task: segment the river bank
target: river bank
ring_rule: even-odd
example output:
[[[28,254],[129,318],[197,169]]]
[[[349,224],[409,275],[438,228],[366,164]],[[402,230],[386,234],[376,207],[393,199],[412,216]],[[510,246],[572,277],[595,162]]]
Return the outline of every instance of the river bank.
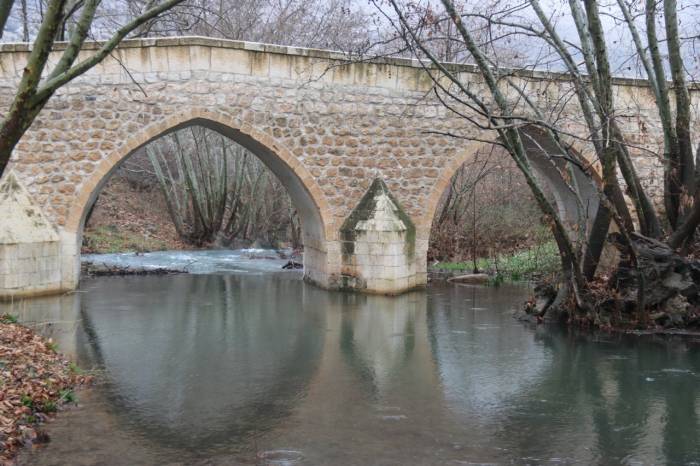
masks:
[[[3,314],[0,318],[0,466],[13,465],[17,454],[20,448],[49,442],[50,438],[42,428],[42,424],[54,416],[65,405],[75,402],[74,389],[90,383],[91,377],[85,374],[74,364],[58,353],[55,343],[42,337],[29,328],[17,323],[16,318],[8,314]]]
[[[98,201],[90,212],[83,236],[82,253],[114,253],[126,251],[141,252],[163,250],[176,250],[193,248],[181,240],[169,216],[163,196],[159,189],[140,189],[130,184],[120,177],[114,177],[101,193]]]
[[[640,335],[645,334],[700,334],[700,298],[698,294],[697,279],[689,275],[682,280],[673,273],[665,283],[668,298],[640,316],[636,304],[636,293],[626,293],[614,283],[616,279],[613,269],[608,273],[603,273],[592,283],[587,295],[590,301],[587,312],[582,312],[568,302],[561,303],[559,312],[545,312],[554,301],[557,291],[556,283],[560,265],[558,252],[555,243],[545,243],[535,248],[491,258],[479,258],[474,262],[446,262],[433,264],[428,268],[431,281],[475,283],[471,278],[482,278],[481,285],[496,286],[509,282],[515,283],[524,282],[534,285],[532,296],[513,314],[516,319],[536,324],[557,322],[573,328]],[[572,316],[568,309],[574,309]],[[473,274],[474,270],[478,270],[479,274]]]
[[[475,261],[468,260],[453,262],[447,261],[435,262],[429,266],[429,273],[436,279],[448,279],[457,275],[478,271],[492,276],[492,284],[498,284],[506,282],[537,281],[554,276],[558,271],[560,262],[557,248],[555,243],[550,241],[519,250],[511,253],[494,255],[493,257],[478,257]]]

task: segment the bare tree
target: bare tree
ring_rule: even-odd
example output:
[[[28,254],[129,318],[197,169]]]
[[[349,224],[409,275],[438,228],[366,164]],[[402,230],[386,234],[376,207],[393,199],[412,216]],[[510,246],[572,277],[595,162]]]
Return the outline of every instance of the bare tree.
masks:
[[[199,246],[208,244],[231,245],[235,240],[251,242],[259,240],[270,246],[290,237],[293,248],[300,246],[299,220],[285,189],[277,179],[256,157],[241,146],[213,131],[198,126],[178,131],[150,144],[145,148],[156,179],[164,195],[169,213],[180,237],[192,244]]]
[[[0,122],[0,177],[7,166],[15,146],[57,89],[89,70],[109,55],[124,38],[141,25],[179,4],[185,0],[164,0],[160,2],[151,2],[148,9],[119,28],[111,36],[97,51],[82,61],[76,62],[95,18],[96,11],[102,0],[50,0],[44,12],[25,67],[16,89],[12,103]],[[48,57],[70,18],[72,22],[67,38],[67,43],[56,65],[51,69],[47,69]],[[4,31],[15,0],[1,0],[0,5],[0,30]]]
[[[518,253],[523,250],[538,246],[552,240],[547,228],[538,221],[539,211],[518,169],[501,147],[493,146],[476,154],[473,159],[460,167],[452,178],[441,200],[431,229],[428,259],[440,261],[471,261],[473,271],[479,268],[477,259]]]
[[[607,284],[624,309],[633,308],[639,320],[645,320],[649,310],[662,308],[669,300],[684,296],[694,288],[689,261],[673,251],[691,242],[700,220],[700,199],[695,158],[692,153],[690,122],[693,117],[678,26],[678,7],[675,0],[663,0],[663,13],[659,12],[657,1],[648,0],[644,6],[647,43],[643,42],[633,10],[626,0],[618,0],[618,12],[635,43],[634,52],[646,71],[663,128],[665,171],[665,210],[656,210],[631,158],[636,146],[626,136],[621,126],[622,108],[615,99],[613,69],[610,59],[603,17],[615,16],[610,7],[601,7],[596,0],[569,0],[567,13],[575,25],[575,40],[564,35],[551,15],[535,0],[517,4],[497,1],[486,14],[450,0],[441,0],[442,10],[437,14],[429,3],[402,4],[389,0],[391,7],[375,2],[380,11],[433,78],[435,95],[449,110],[473,123],[484,134],[492,133],[492,142],[505,148],[525,178],[554,235],[561,255],[562,277],[556,296],[537,312],[544,314],[549,308],[569,311],[568,317],[597,319],[598,311],[592,304],[591,286],[607,237],[622,252],[617,271]],[[533,146],[548,157],[559,172],[559,179],[576,198],[583,199],[577,178],[582,176],[597,189],[595,218],[570,226],[560,210],[548,197],[531,164]],[[454,68],[442,64],[422,31],[447,18],[453,25],[466,52],[462,60],[473,63],[484,81],[480,93]],[[558,100],[540,100],[529,95],[529,72],[543,68],[555,68],[559,73],[550,81]],[[530,50],[517,67],[503,67],[500,50],[507,47],[506,37],[526,41]],[[565,107],[575,105],[581,114],[586,134],[572,134],[563,116]],[[667,59],[659,50],[661,41],[655,31],[657,17],[663,19]],[[572,137],[591,150],[587,159],[572,149]],[[675,288],[662,280],[677,272],[684,282]],[[474,22],[487,30],[485,43],[475,32]],[[531,127],[546,137],[546,144],[533,140]],[[592,169],[593,162],[600,163],[600,174]],[[670,87],[663,72],[671,70]],[[618,232],[609,236],[611,221]],[[634,206],[634,218],[627,204]]]

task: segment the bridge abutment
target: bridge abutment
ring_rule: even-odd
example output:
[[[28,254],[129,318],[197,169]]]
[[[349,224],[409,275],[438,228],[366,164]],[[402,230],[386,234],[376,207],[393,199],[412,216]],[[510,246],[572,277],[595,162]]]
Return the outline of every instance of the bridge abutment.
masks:
[[[41,208],[33,203],[25,188],[14,173],[10,172],[0,181],[0,211],[2,215],[2,224],[0,228],[0,300],[10,300],[23,297],[58,293],[73,289],[77,286],[79,259],[76,235],[57,231],[44,215]]]

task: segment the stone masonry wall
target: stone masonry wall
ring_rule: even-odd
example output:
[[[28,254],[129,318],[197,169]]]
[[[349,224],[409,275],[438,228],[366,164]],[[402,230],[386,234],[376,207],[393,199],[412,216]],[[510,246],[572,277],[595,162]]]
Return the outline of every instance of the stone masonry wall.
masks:
[[[338,282],[343,262],[338,230],[376,178],[381,178],[416,227],[415,254],[424,256],[434,210],[454,171],[486,144],[443,135],[450,132],[478,139],[490,138],[450,112],[429,95],[432,83],[416,61],[390,58],[378,63],[347,63],[345,56],[332,52],[200,38],[170,38],[127,41],[115,52],[122,64],[111,58],[57,92],[17,146],[10,166],[65,241],[79,242],[85,212],[112,170],[138,147],[168,131],[191,124],[206,124],[251,148],[277,173],[301,211],[309,260],[307,276],[326,287]],[[620,80],[616,88],[617,98],[640,116],[628,120],[625,130],[640,147],[635,155],[645,182],[658,190],[660,186],[658,153],[660,134],[648,89],[636,82]],[[0,45],[0,108],[7,108],[28,53],[26,44]],[[535,74],[528,84],[537,98],[560,102],[567,85],[539,84]],[[580,116],[574,113],[560,112],[559,123],[574,133],[582,128]],[[463,66],[465,78],[479,85],[479,77]],[[65,245],[62,254],[78,255],[75,245]],[[591,150],[573,139],[572,143],[585,155]],[[51,59],[58,60],[58,50]]]

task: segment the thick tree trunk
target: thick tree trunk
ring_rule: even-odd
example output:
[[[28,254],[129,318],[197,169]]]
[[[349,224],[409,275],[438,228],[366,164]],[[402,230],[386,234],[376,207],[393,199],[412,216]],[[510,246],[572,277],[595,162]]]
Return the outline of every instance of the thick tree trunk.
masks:
[[[664,15],[669,63],[673,82],[673,92],[676,103],[676,119],[675,126],[678,143],[679,154],[678,159],[678,176],[681,186],[680,195],[679,218],[682,222],[692,207],[693,196],[695,192],[695,170],[690,128],[691,110],[690,98],[685,78],[686,71],[684,67],[681,52],[681,46],[678,29],[677,7],[676,0],[664,0]]]
[[[0,0],[0,39],[2,39],[5,27],[6,24],[11,12],[13,4],[14,4],[14,0]]]

